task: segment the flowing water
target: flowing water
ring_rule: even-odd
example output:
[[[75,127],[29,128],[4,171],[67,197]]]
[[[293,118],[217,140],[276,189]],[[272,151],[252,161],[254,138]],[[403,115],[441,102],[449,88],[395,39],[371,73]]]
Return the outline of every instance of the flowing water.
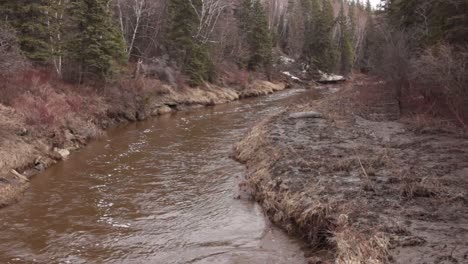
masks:
[[[20,203],[0,210],[0,263],[221,263],[305,263],[299,242],[293,240],[270,225],[257,204],[244,200],[234,199],[238,194],[237,186],[244,173],[243,166],[229,158],[233,143],[239,140],[249,127],[263,117],[313,95],[311,91],[289,90],[266,97],[246,100],[218,106],[173,114],[111,129],[104,138],[73,154],[68,160],[59,163],[33,179],[31,186]]]

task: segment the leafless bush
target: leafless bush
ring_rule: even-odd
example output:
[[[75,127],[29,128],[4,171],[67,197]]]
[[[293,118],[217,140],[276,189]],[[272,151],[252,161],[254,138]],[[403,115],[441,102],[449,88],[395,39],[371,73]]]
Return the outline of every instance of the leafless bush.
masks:
[[[4,27],[0,27],[0,76],[3,75],[5,76],[25,68],[27,64],[25,60],[21,55],[18,46],[18,42],[14,33],[10,30]]]
[[[371,32],[373,40],[373,45],[367,47],[369,50],[369,57],[366,63],[373,73],[384,79],[394,90],[398,100],[401,100],[402,92],[403,89],[408,87],[409,73],[411,54],[409,43],[409,33],[391,28],[385,21],[382,21],[375,25],[375,29]]]
[[[427,49],[421,56],[413,61],[411,67],[411,77],[417,87],[421,87],[421,92],[426,99],[439,104],[444,104],[456,118],[461,125],[467,128],[466,118],[468,117],[468,47],[459,48],[457,49],[449,45],[443,44],[438,46]]]
[[[12,105],[15,110],[23,116],[28,126],[32,127],[32,131],[38,136],[48,136],[51,140],[54,146],[62,146],[66,141],[64,133],[68,129],[78,137],[87,140],[99,136],[100,130],[97,124],[107,112],[107,106],[100,96],[96,96],[90,92],[82,95],[70,89],[65,85],[60,86],[50,82],[42,83],[36,79],[28,86],[27,90],[20,94],[13,100]]]

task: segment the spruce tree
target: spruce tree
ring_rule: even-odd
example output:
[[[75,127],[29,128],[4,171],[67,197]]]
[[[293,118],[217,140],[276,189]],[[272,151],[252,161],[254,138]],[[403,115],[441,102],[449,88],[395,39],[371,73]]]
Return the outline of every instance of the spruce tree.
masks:
[[[243,0],[238,17],[240,32],[243,36],[244,40],[248,41],[248,39],[250,32],[252,28],[253,18],[253,5],[252,0]]]
[[[350,33],[351,39],[354,45],[356,30],[356,4],[354,0],[352,0],[350,4],[348,14],[350,26]]]
[[[369,12],[369,15],[372,11],[372,7],[370,1],[371,0],[367,0],[366,5],[366,9],[365,9],[368,14]]]
[[[315,38],[316,43],[314,46],[316,51],[316,55],[314,57],[314,63],[320,70],[328,72],[332,72],[334,68],[335,64],[336,50],[335,46],[332,40],[332,31],[334,24],[334,17],[332,3],[328,0],[322,0],[322,9],[318,20],[316,26],[316,40]]]
[[[342,0],[338,18],[339,22],[340,30],[340,64],[339,62],[340,68],[340,74],[347,75],[351,71],[353,60],[353,53],[352,42],[350,33],[351,29],[344,11],[344,0]]]
[[[319,52],[319,48],[318,34],[320,19],[321,12],[319,2],[318,0],[304,0],[306,1],[310,1],[310,4],[306,7],[310,10],[305,10],[306,14],[307,14],[307,18],[305,22],[305,29],[304,44],[303,55],[309,64],[313,62],[313,58],[316,57]]]
[[[372,58],[376,57],[376,52],[378,39],[374,23],[372,16],[369,16],[366,24],[366,28],[365,32],[366,32],[363,42],[363,52],[358,64],[359,67],[362,72],[368,72],[372,69],[373,65]]]
[[[253,10],[252,30],[249,38],[250,40],[250,44],[251,54],[248,66],[250,70],[256,70],[262,66],[268,71],[271,64],[272,56],[272,41],[270,33],[268,26],[268,21],[266,13],[260,1],[256,0],[253,5],[252,12]]]
[[[49,31],[48,27],[49,17],[48,18],[50,4],[49,0],[0,0],[0,12],[1,20],[5,22],[15,29],[18,36],[21,50],[30,60],[36,63],[43,64],[48,63],[51,57],[51,51],[49,37]]]
[[[362,10],[363,7],[362,4],[360,0],[356,0],[356,6],[357,8]]]
[[[170,25],[168,34],[169,36],[172,48],[172,55],[182,66],[183,71],[189,76],[190,80],[189,84],[192,86],[200,85],[204,80],[210,80],[213,74],[213,66],[208,53],[207,46],[194,38],[199,20],[196,9],[201,9],[202,2],[200,0],[196,0],[191,2],[186,0],[170,0],[169,5]]]
[[[272,61],[272,40],[270,31],[268,27],[268,19],[264,8],[259,0],[254,0],[253,4],[250,0],[245,0],[243,4],[239,19],[240,19],[240,29],[244,32],[246,32],[246,38],[249,48],[249,57],[247,60],[247,68],[253,71],[258,70],[263,67],[269,75],[269,73]]]
[[[126,58],[125,49],[122,37],[118,29],[112,20],[112,15],[107,6],[108,1],[104,0],[71,0],[69,8],[69,18],[67,40],[67,57],[76,63],[79,69],[78,81],[82,81],[83,77],[102,78],[112,73],[114,64],[120,62],[124,62]]]

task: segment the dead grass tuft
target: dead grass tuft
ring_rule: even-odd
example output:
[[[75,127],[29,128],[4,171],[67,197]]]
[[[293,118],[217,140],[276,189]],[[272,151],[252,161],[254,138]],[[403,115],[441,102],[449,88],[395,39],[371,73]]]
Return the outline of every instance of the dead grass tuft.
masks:
[[[332,240],[337,245],[337,254],[336,263],[357,264],[379,264],[388,262],[388,255],[389,239],[382,233],[377,233],[369,235],[365,235],[346,226],[334,233]]]
[[[26,184],[19,184],[15,185],[7,184],[0,184],[0,208],[10,204],[13,202],[27,189],[28,185]]]

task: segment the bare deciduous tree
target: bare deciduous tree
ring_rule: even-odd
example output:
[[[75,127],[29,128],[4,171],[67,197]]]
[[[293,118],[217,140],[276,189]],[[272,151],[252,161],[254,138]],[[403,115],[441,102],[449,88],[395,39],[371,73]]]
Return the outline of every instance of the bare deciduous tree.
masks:
[[[21,69],[27,65],[24,59],[20,54],[17,40],[13,32],[0,26],[0,75],[7,75],[15,72]]]
[[[201,0],[201,7],[200,9],[195,6],[192,0],[189,0],[191,5],[198,17],[199,23],[197,31],[195,38],[199,39],[202,43],[206,43],[209,41],[212,34],[221,15],[226,8],[231,5],[231,1],[223,0]]]
[[[118,16],[118,20],[122,34],[127,45],[127,54],[130,60],[132,54],[133,55],[138,54],[138,56],[147,56],[148,50],[158,46],[159,42],[156,38],[160,33],[165,21],[165,10],[167,0],[115,0],[115,5]]]

